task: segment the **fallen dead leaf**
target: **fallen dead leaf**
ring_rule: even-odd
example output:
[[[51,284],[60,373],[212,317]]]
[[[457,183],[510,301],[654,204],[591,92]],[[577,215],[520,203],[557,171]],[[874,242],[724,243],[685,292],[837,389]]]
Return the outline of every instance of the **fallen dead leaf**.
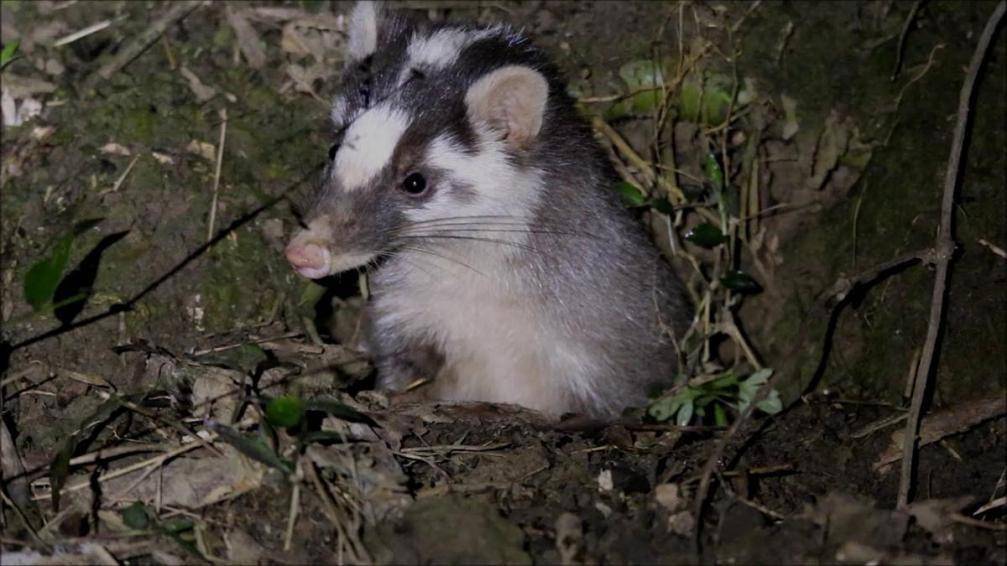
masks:
[[[128,157],[132,155],[131,151],[126,147],[120,144],[113,142],[109,142],[102,146],[99,150],[102,153],[109,155],[114,155]]]
[[[154,472],[136,484],[143,470],[128,474],[105,483],[103,487],[106,493],[123,500],[139,500],[146,503],[191,508],[198,508],[213,504],[233,494],[245,492],[260,486],[264,475],[264,467],[247,459],[230,446],[217,444],[224,457],[210,454],[172,460],[165,465],[162,473]]]
[[[57,87],[54,83],[41,79],[12,74],[5,71],[3,77],[3,89],[7,92],[15,99],[25,99],[38,94],[49,94],[55,91]]]
[[[951,435],[965,431],[986,420],[1007,414],[1007,401],[1001,398],[992,398],[985,400],[963,403],[942,411],[936,412],[925,417],[921,422],[919,437],[919,448],[937,441]],[[901,460],[903,448],[904,431],[900,429],[893,432],[889,446],[879,457],[873,466],[876,472],[892,463]]]
[[[555,526],[556,534],[556,548],[560,555],[562,564],[576,564],[576,557],[579,552],[583,537],[582,520],[577,516],[568,512],[564,512],[557,518]]]
[[[169,155],[160,152],[152,151],[151,154],[154,159],[163,165],[174,165],[175,161],[173,157]]]
[[[35,551],[5,552],[3,564],[18,565],[72,565],[83,564],[118,565],[119,563],[103,546],[95,543],[88,543],[61,545],[50,554],[43,554]]]
[[[845,117],[841,117],[837,112],[833,111],[826,119],[824,128],[815,147],[810,176],[805,182],[808,189],[820,189],[824,184],[828,176],[838,165],[840,160],[845,154],[850,143],[851,131],[854,127],[851,120]]]
[[[196,97],[199,102],[205,102],[213,98],[216,94],[216,89],[206,85],[202,82],[198,76],[184,65],[179,68],[179,73],[187,80],[189,88]]]
[[[679,485],[672,483],[666,483],[655,486],[655,500],[664,508],[671,512],[676,512],[686,507],[687,503],[681,495]]]
[[[66,369],[58,369],[57,372],[68,378],[91,386],[107,388],[115,391],[115,387],[103,377],[99,375],[82,372]]]
[[[970,504],[974,500],[970,495],[956,498],[938,499],[916,502],[909,505],[906,510],[916,521],[918,525],[930,533],[938,544],[945,544],[953,541],[953,534],[951,527],[955,522],[952,517]]]
[[[280,47],[286,52],[298,57],[311,55],[317,63],[341,61],[345,43],[345,29],[344,18],[330,14],[321,13],[314,15],[306,15],[284,24]],[[338,73],[338,67],[330,68],[330,74]]]
[[[238,564],[260,564],[265,553],[265,549],[255,539],[242,529],[238,528],[232,528],[225,530],[223,535],[227,549],[227,554],[228,560]]]
[[[250,66],[255,69],[261,69],[266,64],[266,53],[261,39],[246,17],[244,10],[238,11],[229,6],[226,10],[226,17],[229,24],[235,33],[240,51]]]
[[[192,139],[186,147],[186,151],[210,161],[214,161],[216,157],[216,149],[213,143]]]
[[[42,141],[46,139],[50,136],[55,132],[55,127],[49,126],[39,126],[32,129],[32,138],[38,141]]]
[[[197,416],[228,422],[237,406],[238,400],[236,394],[238,385],[241,381],[242,375],[239,371],[203,365],[192,383],[192,395],[193,411]]]

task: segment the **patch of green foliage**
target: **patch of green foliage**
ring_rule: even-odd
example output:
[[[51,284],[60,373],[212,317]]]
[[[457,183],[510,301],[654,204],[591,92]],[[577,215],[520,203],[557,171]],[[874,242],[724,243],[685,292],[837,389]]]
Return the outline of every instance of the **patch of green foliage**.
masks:
[[[86,231],[100,223],[103,219],[92,219],[81,222],[74,226],[71,232],[61,237],[51,248],[48,255],[31,266],[25,275],[23,283],[24,297],[36,313],[47,312],[65,305],[82,300],[83,295],[71,297],[62,301],[58,304],[52,304],[58,286],[68,265],[75,240]]]
[[[0,71],[6,68],[8,64],[14,60],[19,47],[19,40],[15,40],[3,46],[5,47],[0,51]]]
[[[667,421],[673,419],[680,426],[686,426],[695,419],[703,423],[709,416],[715,425],[722,426],[728,424],[727,407],[741,413],[752,403],[760,387],[764,385],[772,374],[773,369],[763,368],[742,379],[729,371],[711,380],[686,386],[673,395],[662,397],[652,402],[648,408],[648,415],[658,421]],[[778,392],[774,389],[755,405],[757,409],[767,414],[777,414],[782,408],[782,402]]]

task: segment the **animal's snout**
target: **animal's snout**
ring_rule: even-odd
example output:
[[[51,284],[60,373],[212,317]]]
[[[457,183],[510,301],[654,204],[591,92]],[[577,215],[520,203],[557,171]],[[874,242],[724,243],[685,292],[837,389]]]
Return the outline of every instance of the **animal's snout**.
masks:
[[[327,276],[331,273],[331,266],[332,262],[330,252],[324,247],[314,242],[300,242],[295,239],[285,248],[285,256],[289,262],[300,275],[311,279],[315,279]]]

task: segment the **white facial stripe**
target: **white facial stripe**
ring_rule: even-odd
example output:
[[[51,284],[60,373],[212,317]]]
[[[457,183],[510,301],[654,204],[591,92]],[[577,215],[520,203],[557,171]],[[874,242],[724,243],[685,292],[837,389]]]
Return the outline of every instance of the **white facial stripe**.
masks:
[[[374,2],[366,1],[359,1],[354,7],[350,15],[348,24],[349,38],[347,48],[352,60],[361,60],[376,51],[378,31],[377,27],[378,7]]]
[[[463,48],[473,39],[471,34],[463,30],[453,29],[442,29],[429,36],[423,37],[414,36],[409,44],[407,52],[410,63],[417,65],[424,65],[436,68],[443,68],[452,64],[457,58]]]
[[[360,188],[373,178],[389,162],[402,135],[409,126],[409,116],[400,110],[383,105],[373,108],[360,115],[349,127],[335,159],[334,174],[345,190],[350,191]]]
[[[530,219],[541,189],[540,175],[534,170],[524,170],[513,165],[506,152],[503,142],[498,141],[487,132],[478,132],[480,140],[475,155],[467,154],[463,148],[446,135],[441,135],[433,140],[427,150],[426,161],[432,166],[446,171],[449,179],[444,182],[464,183],[476,193],[469,201],[452,198],[449,190],[437,194],[421,208],[406,212],[410,219],[416,221],[462,216],[494,216],[507,217],[511,220]],[[524,234],[514,233],[510,239],[519,239]]]

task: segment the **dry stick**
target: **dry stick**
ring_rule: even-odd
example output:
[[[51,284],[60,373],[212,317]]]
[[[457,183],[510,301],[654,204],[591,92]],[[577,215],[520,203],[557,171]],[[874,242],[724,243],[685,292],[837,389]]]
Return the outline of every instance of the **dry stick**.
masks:
[[[102,21],[72,33],[59,39],[53,43],[53,47],[60,47],[72,43],[90,35],[98,32],[107,28],[118,21],[124,19],[124,15],[114,20],[110,19]]]
[[[958,113],[953,142],[945,177],[941,221],[936,244],[936,269],[927,334],[916,375],[912,400],[903,443],[903,457],[897,507],[901,509],[907,505],[912,484],[921,412],[926,390],[932,373],[937,338],[941,325],[948,268],[955,249],[952,232],[955,193],[973,93],[976,79],[992,38],[1007,8],[1007,1],[1001,1],[996,7],[987,22],[972,58],[960,95]]]
[[[212,194],[212,198],[207,234],[207,242],[211,241],[214,233],[219,191],[219,185],[222,166],[223,155],[226,138],[227,122],[227,115],[226,108],[219,109],[219,114],[221,121],[217,155]]]
[[[686,200],[680,188],[672,186],[657,175],[651,165],[639,155],[619,133],[600,117],[594,116],[591,122],[593,127],[608,139],[612,144],[639,172],[644,181],[648,185],[656,181],[673,194],[680,203]],[[696,211],[708,220],[718,221],[717,217],[705,209],[697,208]]]
[[[137,155],[129,163],[124,171],[111,187],[100,192],[99,196],[118,191],[121,187],[139,159],[140,159],[141,155]]]
[[[85,80],[85,90],[89,90],[96,86],[99,80],[107,80],[141,54],[163,34],[170,26],[184,18],[196,8],[203,3],[202,0],[185,0],[175,5],[143,32],[135,37],[94,73]]]
[[[903,25],[897,47],[896,59],[890,79],[893,83],[897,78],[902,65],[905,42],[912,23],[915,21],[916,14],[923,0],[916,0],[912,8]]]
[[[291,498],[289,506],[287,523],[284,538],[283,550],[286,552],[290,551],[297,518],[300,512],[300,489],[303,478],[302,465],[300,459],[297,464],[296,476],[300,476],[293,482]]]
[[[0,487],[0,501],[2,501],[4,505],[13,509],[18,516],[31,537],[35,542],[44,548],[49,548],[50,546],[40,538],[38,533],[24,512],[19,505],[9,498],[4,490]]]
[[[978,515],[993,509],[1000,507],[1007,506],[1007,496],[1003,496],[992,500],[975,511],[974,510],[973,515]]]
[[[992,243],[980,237],[976,242],[988,249],[993,253],[998,256],[1004,259],[1007,259],[1007,251]]]

